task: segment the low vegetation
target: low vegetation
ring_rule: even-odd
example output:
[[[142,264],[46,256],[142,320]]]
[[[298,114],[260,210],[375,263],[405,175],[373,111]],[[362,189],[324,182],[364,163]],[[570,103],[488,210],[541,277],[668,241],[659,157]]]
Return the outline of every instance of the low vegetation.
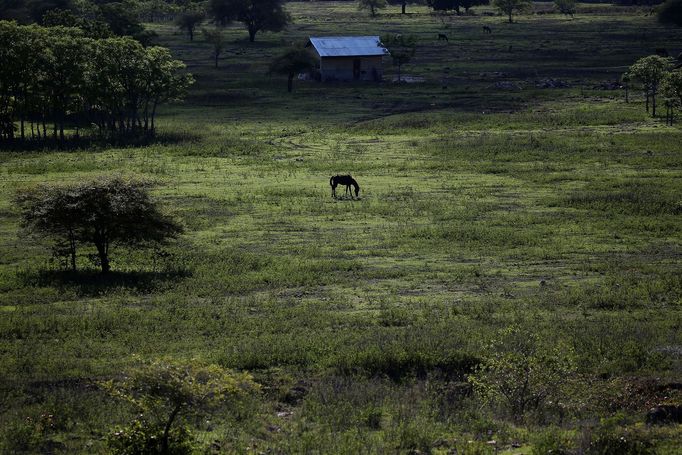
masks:
[[[679,110],[668,125],[661,106],[674,97],[678,70],[666,71],[656,88],[657,113],[645,110],[647,89],[637,77],[629,80],[627,102],[622,77],[637,61],[657,53],[677,56],[682,29],[659,24],[649,7],[579,3],[571,20],[549,3],[535,3],[512,20],[491,5],[472,6],[468,15],[434,10],[427,4],[388,7],[373,18],[353,2],[284,2],[288,25],[279,31],[260,30],[252,43],[241,20],[204,26],[221,30],[221,53],[203,32],[192,40],[175,25],[182,5],[138,3],[137,16],[156,39],[195,79],[182,102],[165,103],[156,111],[156,137],[138,144],[121,141],[75,142],[61,149],[52,143],[1,145],[0,160],[0,453],[461,453],[676,454],[682,444],[679,419],[682,402],[682,279],[680,275],[682,193]],[[57,231],[39,229],[25,211],[33,202],[83,194],[117,179],[121,182],[146,182],[140,204],[174,225],[172,242],[158,243],[132,236],[132,221],[110,252],[111,272],[103,274],[94,240],[84,237],[69,251],[68,222],[91,228],[89,212],[62,212]],[[327,84],[293,76],[294,91],[285,92],[291,71],[269,71],[274,60],[308,37],[345,34],[414,37],[414,56],[399,70],[387,59],[383,83]],[[362,189],[357,197],[331,197],[330,176],[352,174]],[[111,189],[101,199],[121,202],[126,191]],[[71,254],[51,258],[56,239]],[[76,122],[63,125],[66,138],[76,135]]]

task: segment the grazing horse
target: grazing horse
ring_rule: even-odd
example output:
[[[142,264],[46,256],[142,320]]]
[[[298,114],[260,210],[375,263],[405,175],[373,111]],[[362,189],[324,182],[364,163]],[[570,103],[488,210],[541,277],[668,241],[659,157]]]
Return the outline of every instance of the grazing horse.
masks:
[[[336,198],[336,187],[339,185],[345,185],[346,189],[345,194],[347,194],[350,192],[351,197],[353,197],[350,187],[353,186],[355,193],[355,197],[358,197],[359,192],[360,188],[358,184],[355,179],[353,179],[351,175],[337,175],[330,178],[330,185],[332,188],[332,197]]]
[[[438,33],[438,41],[449,41],[447,35],[442,33]]]
[[[492,32],[492,28],[486,25],[482,27],[484,33],[491,34]]]

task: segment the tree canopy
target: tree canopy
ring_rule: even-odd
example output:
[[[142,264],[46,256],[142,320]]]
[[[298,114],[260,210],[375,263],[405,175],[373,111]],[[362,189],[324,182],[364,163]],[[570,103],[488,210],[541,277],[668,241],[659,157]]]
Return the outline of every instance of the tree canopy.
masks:
[[[513,13],[519,13],[524,11],[529,8],[531,3],[530,0],[493,0],[493,5],[502,13],[508,16],[508,22],[513,24]]]
[[[401,66],[408,63],[415,54],[416,44],[416,39],[413,35],[406,36],[401,34],[395,35],[389,35],[382,36],[381,40],[383,45],[389,50],[393,63],[398,69],[398,82],[401,82]]]
[[[193,41],[195,29],[203,22],[204,18],[204,13],[200,11],[194,11],[190,10],[182,13],[178,16],[176,20],[176,24],[181,31],[186,31],[191,41]]]
[[[659,86],[667,73],[672,69],[672,62],[670,58],[653,55],[641,58],[634,63],[627,71],[631,78],[641,83],[646,96],[646,107],[649,111],[649,100],[651,97],[652,103],[652,116],[656,116],[656,96],[658,92]]]
[[[305,48],[301,47],[291,49],[273,60],[270,65],[269,73],[280,74],[286,75],[288,79],[288,92],[291,92],[293,87],[293,79],[297,73],[300,73],[314,68],[316,64],[316,58]]]
[[[387,4],[386,0],[357,0],[359,10],[369,10],[372,17],[376,16],[378,10],[386,8]]]
[[[680,109],[682,106],[682,70],[675,70],[677,71],[672,71],[666,74],[661,82],[661,92],[665,99],[668,108],[667,117],[668,123],[672,125],[673,121],[673,114],[674,108]]]
[[[483,5],[487,5],[489,2],[489,0],[427,0],[427,4],[435,11],[441,11],[445,12],[450,11],[455,11],[459,14],[461,14],[461,8],[463,8],[467,11],[474,6]]]
[[[209,0],[208,10],[215,23],[221,25],[225,25],[231,22],[235,21],[243,23],[248,31],[250,42],[254,42],[256,34],[260,31],[268,31],[277,32],[283,30],[289,22],[289,16],[284,10],[282,0]]]
[[[72,269],[76,268],[76,249],[78,245],[87,244],[94,245],[102,273],[110,272],[110,249],[113,244],[140,245],[150,242],[162,242],[179,234],[183,230],[175,221],[161,212],[149,193],[149,184],[139,181],[126,180],[121,178],[104,178],[98,180],[69,185],[43,185],[19,192],[14,200],[22,212],[22,224],[27,231],[53,238],[57,245],[64,245],[67,249],[70,257]]]

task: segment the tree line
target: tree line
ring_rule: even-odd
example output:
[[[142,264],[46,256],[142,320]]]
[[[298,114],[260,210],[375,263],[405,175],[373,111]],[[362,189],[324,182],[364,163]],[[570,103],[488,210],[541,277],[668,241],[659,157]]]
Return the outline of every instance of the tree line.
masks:
[[[672,58],[664,57],[657,55],[651,55],[639,59],[629,67],[627,72],[623,74],[622,78],[626,91],[626,101],[628,101],[628,85],[633,82],[639,82],[645,97],[645,105],[647,112],[651,112],[652,116],[656,117],[657,99],[658,94],[663,96],[666,109],[666,123],[672,125],[674,118],[674,110],[682,108],[682,68],[676,66]]]
[[[62,143],[67,139],[67,131],[72,130],[73,137],[78,137],[82,129],[93,130],[103,137],[127,136],[140,133],[154,134],[157,109],[162,103],[182,98],[193,81],[192,76],[184,72],[185,64],[174,59],[168,49],[160,47],[145,47],[131,37],[91,38],[81,29],[70,27],[44,27],[36,25],[19,26],[14,22],[0,21],[0,137],[0,141],[31,140],[53,140]]]

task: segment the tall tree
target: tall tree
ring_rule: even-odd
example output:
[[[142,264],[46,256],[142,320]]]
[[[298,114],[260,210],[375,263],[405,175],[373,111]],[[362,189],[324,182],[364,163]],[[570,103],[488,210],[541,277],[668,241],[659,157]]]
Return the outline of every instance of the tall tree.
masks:
[[[673,125],[674,108],[677,107],[678,109],[682,107],[682,70],[675,70],[666,74],[661,83],[661,91],[666,100],[666,103],[668,107],[667,116],[667,120],[670,125]]]
[[[282,0],[209,0],[208,9],[209,13],[212,17],[214,22],[219,25],[225,25],[233,21],[240,22],[244,24],[248,31],[250,42],[254,42],[256,34],[260,31],[268,31],[277,32],[283,30],[289,22],[290,18],[284,9]]]
[[[193,41],[195,31],[196,27],[200,25],[203,21],[205,17],[203,12],[199,11],[187,11],[180,14],[176,20],[176,24],[181,31],[186,31],[191,41]]]
[[[377,13],[377,10],[386,8],[387,4],[386,0],[357,0],[359,10],[369,10],[372,17],[375,17]]]
[[[627,71],[631,78],[641,82],[646,96],[646,108],[649,112],[649,99],[652,99],[652,116],[656,116],[656,96],[661,82],[665,76],[672,68],[672,59],[655,55],[651,55],[646,57],[641,58],[634,63]]]
[[[44,50],[43,61],[49,76],[44,79],[45,93],[52,110],[51,114],[53,119],[54,126],[53,131],[53,137],[61,142],[65,141],[65,125],[68,113],[80,109],[82,95],[84,88],[88,62],[85,57],[89,52],[92,41],[81,36],[77,29],[57,27],[51,30],[49,46]]]
[[[502,13],[508,15],[508,22],[513,24],[513,13],[520,13],[524,11],[529,8],[531,3],[530,0],[493,0],[493,5]]]
[[[72,246],[75,257],[75,242],[95,245],[102,273],[108,273],[110,269],[110,247],[116,243],[138,246],[151,242],[161,242],[176,235],[183,230],[178,224],[160,211],[155,201],[150,198],[148,183],[117,178],[104,179],[67,186],[44,186],[18,193],[15,200],[22,212],[23,224],[29,231],[54,236],[58,242],[66,242]]]
[[[293,79],[295,75],[304,71],[310,70],[315,67],[316,61],[313,55],[305,48],[295,48],[286,52],[282,55],[278,57],[270,63],[269,73],[273,74],[282,74],[287,76],[288,83],[287,86],[288,92],[292,92],[293,86]]]
[[[398,82],[401,82],[401,71],[402,65],[408,63],[415,54],[416,44],[416,39],[413,35],[407,36],[402,35],[385,35],[382,39],[382,44],[389,50],[393,63],[398,69]]]

